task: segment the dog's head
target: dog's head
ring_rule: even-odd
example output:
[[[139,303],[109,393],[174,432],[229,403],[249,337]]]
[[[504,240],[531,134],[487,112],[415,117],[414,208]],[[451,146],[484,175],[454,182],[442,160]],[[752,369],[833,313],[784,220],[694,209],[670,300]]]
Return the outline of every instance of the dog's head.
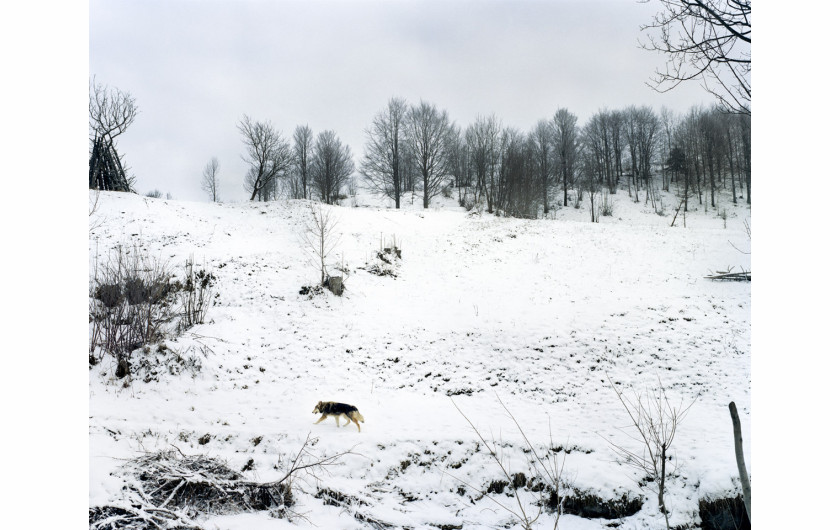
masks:
[[[312,412],[314,414],[321,413],[324,403],[321,401],[319,401]]]

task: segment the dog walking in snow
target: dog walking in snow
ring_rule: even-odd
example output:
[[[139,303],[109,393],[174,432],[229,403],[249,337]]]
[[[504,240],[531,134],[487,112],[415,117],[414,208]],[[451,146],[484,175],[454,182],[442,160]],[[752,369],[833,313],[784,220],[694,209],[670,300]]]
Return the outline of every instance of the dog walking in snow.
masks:
[[[329,416],[335,417],[337,428],[339,425],[339,418],[343,416],[348,421],[343,425],[346,426],[352,421],[357,427],[360,433],[360,428],[359,421],[364,422],[364,418],[357,408],[357,407],[343,403],[331,402],[323,402],[319,401],[313,410],[313,414],[322,413],[321,417],[315,424],[322,422]]]

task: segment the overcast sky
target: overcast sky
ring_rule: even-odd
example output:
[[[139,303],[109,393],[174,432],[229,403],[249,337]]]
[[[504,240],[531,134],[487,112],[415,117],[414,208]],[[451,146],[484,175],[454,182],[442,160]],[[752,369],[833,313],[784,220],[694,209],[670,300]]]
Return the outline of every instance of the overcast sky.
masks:
[[[645,85],[665,57],[639,48],[640,25],[649,22],[660,5],[629,0],[533,1],[282,1],[90,0],[90,73],[98,81],[133,93],[141,111],[135,123],[118,141],[141,194],[156,189],[183,200],[208,200],[198,184],[203,167],[213,155],[219,158],[223,201],[247,200],[242,184],[247,167],[240,157],[244,150],[236,124],[245,113],[258,120],[270,120],[288,139],[297,124],[308,124],[315,133],[332,128],[360,160],[364,149],[364,130],[393,95],[415,103],[424,99],[446,110],[456,123],[466,128],[479,114],[495,114],[504,123],[526,131],[564,106],[578,115],[581,126],[598,108],[621,108],[631,104],[670,108],[681,113],[695,104],[710,104],[713,100],[697,85],[685,85],[663,95]]]

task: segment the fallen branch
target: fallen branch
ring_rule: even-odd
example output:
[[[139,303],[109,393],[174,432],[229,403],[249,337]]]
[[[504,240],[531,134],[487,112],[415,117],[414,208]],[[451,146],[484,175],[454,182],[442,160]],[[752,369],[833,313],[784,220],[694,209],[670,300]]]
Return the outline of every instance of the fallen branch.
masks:
[[[728,281],[751,281],[751,271],[743,271],[741,272],[719,272],[716,274],[705,276],[706,279]]]

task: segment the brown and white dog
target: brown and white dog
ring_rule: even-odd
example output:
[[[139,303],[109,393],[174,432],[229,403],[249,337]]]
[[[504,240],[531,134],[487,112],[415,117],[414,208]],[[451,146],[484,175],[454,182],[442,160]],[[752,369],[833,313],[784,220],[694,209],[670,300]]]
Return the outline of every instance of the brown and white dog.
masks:
[[[314,423],[317,424],[325,420],[329,416],[335,417],[337,428],[339,425],[339,418],[343,416],[348,421],[343,425],[346,426],[352,421],[357,427],[360,433],[360,428],[359,421],[364,422],[364,418],[356,407],[348,404],[333,402],[325,402],[319,401],[313,410],[313,414],[322,413],[321,418]]]

